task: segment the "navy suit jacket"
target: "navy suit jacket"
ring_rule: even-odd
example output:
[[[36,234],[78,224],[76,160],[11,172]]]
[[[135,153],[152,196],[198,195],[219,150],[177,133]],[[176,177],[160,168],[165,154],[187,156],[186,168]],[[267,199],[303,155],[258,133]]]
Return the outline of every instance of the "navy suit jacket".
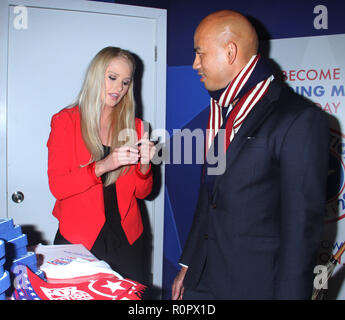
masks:
[[[197,286],[202,273],[208,283],[210,292],[218,299],[310,299],[313,285],[313,271],[322,234],[326,199],[326,187],[329,153],[329,134],[328,119],[325,113],[288,89],[273,81],[267,93],[252,110],[231,143],[226,153],[226,169],[224,173],[216,177],[210,194],[205,184],[201,185],[199,197],[190,232],[179,262],[188,266],[184,283],[185,289],[192,289]]]

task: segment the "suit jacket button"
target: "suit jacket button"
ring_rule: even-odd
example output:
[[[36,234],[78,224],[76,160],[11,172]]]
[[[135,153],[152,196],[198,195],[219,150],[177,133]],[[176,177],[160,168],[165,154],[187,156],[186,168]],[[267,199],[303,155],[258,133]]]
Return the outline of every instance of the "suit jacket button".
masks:
[[[216,203],[212,203],[211,206],[213,209],[216,209],[217,206]]]
[[[208,240],[208,234],[204,234],[204,239],[207,240]]]

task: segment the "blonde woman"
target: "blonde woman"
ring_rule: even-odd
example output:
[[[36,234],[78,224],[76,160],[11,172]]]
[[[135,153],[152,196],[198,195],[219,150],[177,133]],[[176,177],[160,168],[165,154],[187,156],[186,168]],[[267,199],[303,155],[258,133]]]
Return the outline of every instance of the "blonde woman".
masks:
[[[76,103],[54,115],[51,122],[51,131],[47,145],[48,149],[48,174],[50,190],[56,199],[53,215],[60,221],[54,244],[82,244],[94,254],[98,259],[106,261],[116,271],[124,276],[144,283],[143,253],[144,249],[142,236],[143,226],[141,215],[136,198],[143,199],[152,191],[152,175],[150,163],[156,149],[148,139],[147,133],[143,133],[143,123],[135,117],[135,110],[133,94],[133,76],[135,68],[135,60],[129,52],[115,47],[108,47],[101,50],[90,63],[83,85]]]

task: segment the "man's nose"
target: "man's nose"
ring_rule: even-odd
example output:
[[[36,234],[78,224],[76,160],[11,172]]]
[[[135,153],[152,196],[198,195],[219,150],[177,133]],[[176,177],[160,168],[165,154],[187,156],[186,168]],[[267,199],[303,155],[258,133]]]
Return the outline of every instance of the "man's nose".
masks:
[[[198,55],[196,53],[195,58],[193,64],[193,66],[192,66],[194,70],[196,70],[200,68],[200,59]]]

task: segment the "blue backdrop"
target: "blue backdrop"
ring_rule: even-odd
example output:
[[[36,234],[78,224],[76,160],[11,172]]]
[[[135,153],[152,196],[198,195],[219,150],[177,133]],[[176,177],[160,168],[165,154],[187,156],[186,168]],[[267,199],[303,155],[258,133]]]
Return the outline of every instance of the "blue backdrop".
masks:
[[[261,40],[335,34],[345,33],[345,25],[343,15],[345,11],[345,1],[341,0],[324,1],[320,0],[291,0],[287,1],[267,0],[262,1],[250,0],[235,1],[223,0],[202,1],[198,0],[121,0],[112,2],[168,9],[168,54],[166,127],[171,135],[173,129],[194,128],[204,127],[208,114],[209,97],[192,66],[194,57],[193,44],[193,35],[195,28],[203,17],[216,10],[229,9],[239,11],[249,17],[256,28]],[[198,193],[200,174],[200,165],[178,165],[166,164],[164,248],[163,283],[163,299],[171,299],[171,283],[179,270],[178,260],[187,237],[191,224]],[[313,8],[318,5],[323,5],[327,7],[328,13],[328,29],[314,29],[314,22],[316,15]]]

